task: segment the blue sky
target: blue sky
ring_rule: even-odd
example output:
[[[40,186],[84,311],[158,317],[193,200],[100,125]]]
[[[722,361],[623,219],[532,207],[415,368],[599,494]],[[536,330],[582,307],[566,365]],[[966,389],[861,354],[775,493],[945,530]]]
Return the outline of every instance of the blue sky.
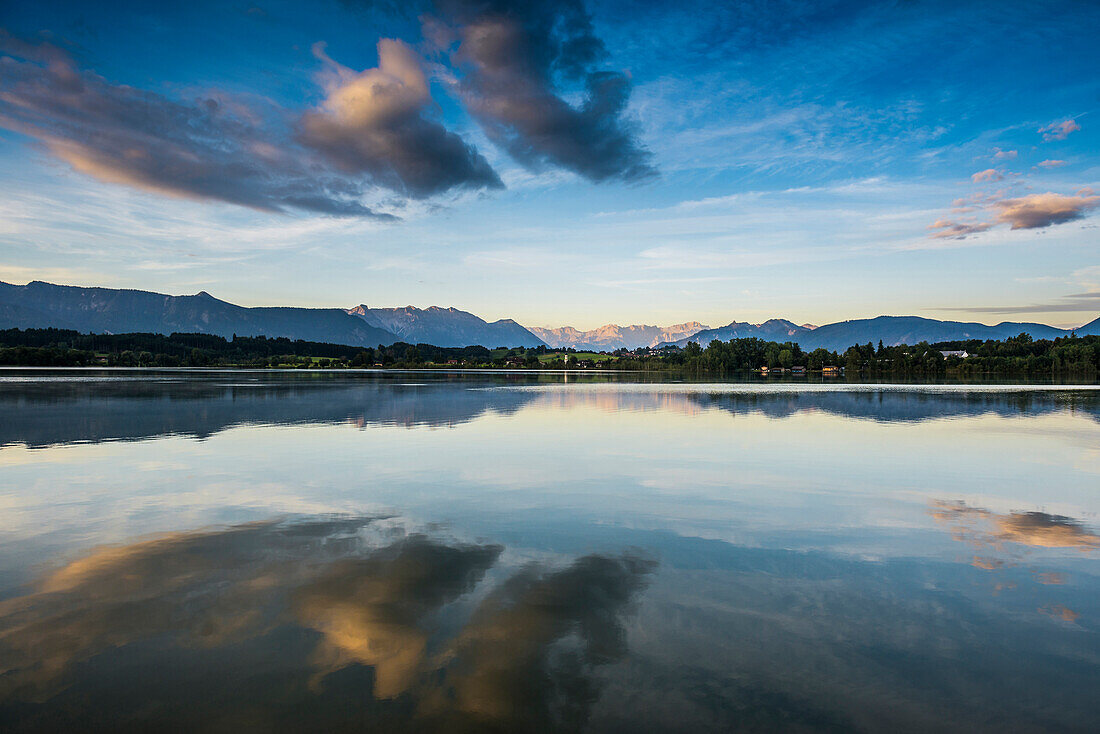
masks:
[[[825,2],[663,3],[437,0],[417,4],[336,0],[222,3],[3,3],[0,15],[0,279],[141,288],[179,294],[203,290],[244,305],[445,305],[537,326],[752,321],[775,317],[818,323],[885,313],[980,321],[1033,320],[1073,327],[1100,314],[1100,9],[1096,2]]]

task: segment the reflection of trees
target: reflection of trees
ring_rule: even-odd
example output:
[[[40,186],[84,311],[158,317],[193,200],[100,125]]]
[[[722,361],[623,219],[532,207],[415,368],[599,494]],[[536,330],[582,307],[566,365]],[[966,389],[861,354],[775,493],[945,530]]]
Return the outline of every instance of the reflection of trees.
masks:
[[[652,562],[632,557],[587,556],[560,570],[525,567],[494,588],[481,590],[482,577],[500,559],[501,546],[457,543],[414,534],[383,542],[365,540],[371,521],[358,519],[291,523],[257,523],[221,530],[175,534],[92,552],[43,577],[30,593],[0,602],[0,722],[12,720],[13,712],[68,714],[108,722],[126,718],[156,728],[160,710],[184,711],[198,725],[232,714],[188,697],[196,687],[182,682],[195,659],[229,659],[216,673],[225,691],[250,690],[250,680],[280,671],[284,689],[314,692],[314,701],[333,694],[354,670],[370,671],[371,712],[394,728],[472,727],[505,730],[536,729],[547,722],[582,723],[599,693],[595,670],[625,653],[621,619],[653,568]],[[97,709],[96,681],[123,675],[123,690],[153,688],[160,704],[151,707],[138,696],[113,703],[122,710]],[[162,665],[148,678],[131,679],[118,672],[128,656],[152,649]],[[228,697],[220,706],[261,707],[276,702]],[[463,610],[483,595],[468,622],[462,625]],[[362,685],[345,693],[357,701],[364,696]],[[324,714],[341,724],[338,707]]]
[[[456,384],[440,381],[414,385],[387,380],[353,379],[281,380],[267,377],[250,385],[242,373],[218,379],[211,377],[166,381],[148,379],[93,382],[0,383],[0,411],[7,419],[0,424],[0,446],[21,443],[31,446],[138,439],[171,434],[206,437],[237,425],[266,424],[350,423],[358,426],[441,427],[461,425],[487,413],[513,414],[535,396],[521,391],[497,391],[478,389],[479,383]]]
[[[484,389],[506,386],[499,378],[445,380],[421,375],[367,379],[254,377],[242,372],[219,377],[127,380],[0,383],[0,412],[8,419],[0,423],[0,446],[16,443],[38,446],[66,443],[140,439],[169,434],[205,437],[240,424],[350,423],[363,427],[456,426],[490,413],[509,415],[532,403],[543,409],[591,408],[610,412],[672,412],[691,415],[715,408],[733,415],[760,414],[779,419],[806,412],[820,412],[852,418],[890,422],[995,414],[1005,416],[1030,415],[1072,410],[1100,421],[1100,397],[1088,392],[941,392],[914,390],[807,391],[755,389],[714,390],[705,385],[673,388],[656,385],[536,385],[536,378],[517,378],[520,389]],[[423,380],[419,385],[402,382],[397,378]]]

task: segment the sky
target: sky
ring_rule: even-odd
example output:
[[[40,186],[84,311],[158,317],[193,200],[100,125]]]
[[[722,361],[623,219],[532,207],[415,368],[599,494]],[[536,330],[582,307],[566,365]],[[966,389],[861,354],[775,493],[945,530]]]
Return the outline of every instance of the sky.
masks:
[[[153,290],[179,295],[204,291],[240,305],[459,307],[489,319],[512,318],[528,326],[758,322],[775,317],[816,324],[887,314],[986,322],[1037,321],[1072,328],[1100,313],[1100,3],[789,0],[719,3],[519,0],[129,2],[0,2],[0,279]]]

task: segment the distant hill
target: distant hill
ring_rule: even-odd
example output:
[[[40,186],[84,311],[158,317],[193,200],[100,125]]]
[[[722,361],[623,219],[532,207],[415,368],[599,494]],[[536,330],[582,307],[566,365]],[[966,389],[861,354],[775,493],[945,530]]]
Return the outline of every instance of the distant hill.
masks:
[[[222,301],[205,292],[178,297],[146,291],[57,285],[36,281],[21,286],[0,282],[0,328],[62,328],[87,333],[207,333],[229,338],[233,335],[277,337],[355,346],[389,345],[397,341],[431,344],[440,347],[536,347],[542,345],[600,351],[695,342],[705,346],[712,341],[751,337],[780,342],[793,341],[807,351],[820,347],[840,352],[855,344],[908,344],[983,339],[1002,340],[1025,332],[1037,339],[1054,339],[1072,332],[1038,323],[1005,322],[991,326],[973,322],[944,321],[912,316],[883,316],[839,322],[816,327],[776,318],[757,324],[736,321],[714,329],[695,321],[666,327],[610,324],[587,332],[571,328],[526,328],[508,318],[489,323],[473,314],[453,308],[373,308],[363,305],[347,310],[338,308],[244,307]],[[1100,317],[1072,331],[1080,335],[1100,335]]]
[[[875,318],[844,321],[812,328],[797,325],[782,319],[773,319],[758,325],[734,322],[727,326],[700,332],[696,335],[675,341],[679,347],[693,341],[704,346],[715,340],[727,341],[734,338],[755,337],[772,341],[789,341],[799,344],[805,351],[821,347],[840,352],[855,344],[877,343],[880,339],[885,345],[914,344],[924,341],[931,343],[972,339],[999,340],[1027,333],[1036,339],[1050,339],[1069,335],[1071,331],[1036,323],[1018,322],[1003,322],[993,326],[972,322],[944,321],[912,316],[880,316]],[[1080,335],[1100,333],[1100,318],[1074,331]]]
[[[683,346],[690,342],[695,342],[705,346],[714,340],[727,341],[733,339],[754,337],[772,341],[798,341],[798,338],[815,330],[811,325],[800,326],[784,319],[771,319],[760,324],[755,324],[734,321],[726,326],[700,331],[694,335],[674,341],[679,346]]]
[[[422,343],[442,347],[462,347],[476,345],[492,348],[500,346],[513,347],[536,347],[544,344],[543,340],[511,319],[504,319],[489,323],[473,314],[453,308],[443,308],[435,306],[424,309],[409,306],[402,308],[372,308],[361,305],[346,312],[368,324],[395,334],[402,341],[413,344]]]
[[[229,337],[233,335],[281,337],[331,343],[366,346],[392,343],[398,339],[394,334],[350,315],[342,309],[319,309],[280,307],[246,308],[222,301],[204,292],[187,296],[172,296],[144,291],[64,286],[35,281],[23,286],[0,283],[0,328],[65,328],[87,333],[203,333]]]
[[[571,347],[582,350],[605,351],[613,351],[620,348],[632,349],[640,347],[650,347],[691,336],[709,327],[698,322],[688,322],[666,327],[643,325],[622,326],[611,324],[589,331],[581,331],[569,326],[557,328],[528,327],[528,329],[553,348]]]

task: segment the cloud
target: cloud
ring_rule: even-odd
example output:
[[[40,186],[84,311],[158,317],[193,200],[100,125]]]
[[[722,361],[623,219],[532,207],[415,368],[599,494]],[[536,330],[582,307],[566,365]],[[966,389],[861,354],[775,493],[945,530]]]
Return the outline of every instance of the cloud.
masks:
[[[979,233],[988,230],[993,225],[988,223],[972,222],[959,222],[941,219],[928,226],[929,230],[940,230],[930,234],[931,237],[939,239],[964,239],[970,235]]]
[[[35,45],[0,35],[0,49],[12,55],[0,58],[0,126],[39,140],[48,151],[78,171],[103,181],[173,196],[221,201],[261,210],[282,211],[292,208],[329,214],[367,216],[392,219],[390,215],[376,213],[361,203],[362,183],[324,170],[318,170],[269,131],[275,124],[232,99],[217,95],[177,102],[151,92],[124,85],[113,85],[95,73],[78,69],[64,52],[47,44]]]
[[[1049,159],[1040,162],[1037,165],[1042,168],[1051,168],[1060,167],[1066,165],[1066,160]]]
[[[953,203],[953,211],[960,213],[983,210],[996,212],[993,222],[968,222],[940,219],[927,227],[934,231],[929,236],[936,239],[964,239],[970,235],[986,231],[999,224],[1009,224],[1012,230],[1044,228],[1081,219],[1090,211],[1100,206],[1100,195],[1085,187],[1072,196],[1049,192],[1013,198],[1002,198],[1005,192],[998,192],[985,196],[977,196],[966,199],[956,199]]]
[[[996,306],[962,307],[945,308],[939,310],[978,313],[1005,314],[1046,313],[1056,312],[1079,313],[1093,312],[1100,309],[1100,291],[1072,294],[1063,297],[1069,301],[1041,303],[1023,306]]]
[[[301,114],[267,104],[250,104],[238,97],[213,92],[192,100],[174,100],[151,91],[111,83],[91,71],[79,69],[65,52],[47,43],[35,44],[0,34],[0,50],[10,55],[0,58],[0,126],[36,139],[51,153],[77,171],[103,181],[170,196],[220,201],[266,211],[302,210],[327,214],[396,219],[392,214],[375,211],[363,202],[384,188],[418,199],[456,189],[503,188],[498,176],[477,150],[427,116],[433,105],[425,75],[416,54],[401,41],[384,39],[378,43],[379,67],[357,73],[330,60],[319,45],[314,52],[326,65],[320,76],[327,95],[319,107]]]
[[[416,198],[421,198],[456,188],[504,188],[501,180],[482,156],[458,136],[425,116],[432,103],[427,80],[419,59],[413,50],[400,40],[382,39],[378,43],[379,66],[358,73],[335,62],[325,54],[323,44],[314,45],[314,54],[326,64],[321,79],[327,95],[319,110],[307,112],[302,119],[301,142],[319,151],[336,167],[350,173],[367,173],[376,182]]]
[[[1070,134],[1082,128],[1073,120],[1067,120],[1060,123],[1053,123],[1039,129],[1038,132],[1042,134],[1044,141],[1063,140]]]
[[[1004,199],[994,202],[993,206],[1001,210],[996,219],[1001,223],[1009,223],[1012,230],[1042,228],[1083,218],[1085,213],[1100,206],[1100,196],[1092,195],[1081,191],[1076,197],[1047,192],[1018,198]]]
[[[982,182],[987,181],[991,182],[1003,180],[1003,176],[1001,172],[996,169],[991,168],[975,173],[971,176],[972,182]]]
[[[1018,154],[1018,150],[1003,150],[999,148],[994,148],[993,160],[1008,160],[1015,159]]]
[[[596,70],[594,65],[607,53],[601,40],[595,36],[590,17],[580,0],[516,2],[509,0],[437,0],[437,9],[445,28],[433,21],[425,23],[425,34],[448,46],[452,36],[459,41],[450,58],[461,74],[455,85],[461,98],[491,139],[526,167],[538,169],[550,166],[565,168],[595,182],[644,180],[655,175],[648,152],[639,145],[623,117],[632,84],[626,73]],[[577,106],[566,102],[558,88],[558,81],[581,87],[583,100]]]

